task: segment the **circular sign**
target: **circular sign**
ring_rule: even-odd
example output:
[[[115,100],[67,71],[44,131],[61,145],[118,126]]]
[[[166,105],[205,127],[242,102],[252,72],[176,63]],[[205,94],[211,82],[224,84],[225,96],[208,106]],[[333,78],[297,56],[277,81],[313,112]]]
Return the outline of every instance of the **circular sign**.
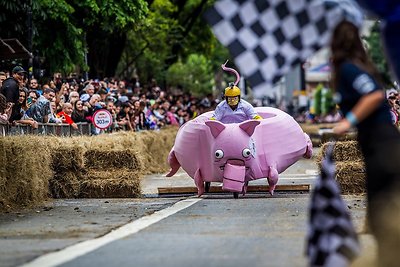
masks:
[[[108,110],[102,109],[101,110],[97,110],[93,115],[93,123],[95,127],[101,129],[105,129],[111,126],[113,121],[112,115],[111,114]]]

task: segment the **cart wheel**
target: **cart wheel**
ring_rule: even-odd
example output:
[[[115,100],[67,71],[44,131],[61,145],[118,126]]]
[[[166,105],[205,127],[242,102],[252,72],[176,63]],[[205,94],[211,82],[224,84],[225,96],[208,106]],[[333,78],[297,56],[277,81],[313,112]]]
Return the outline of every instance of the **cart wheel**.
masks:
[[[205,192],[208,193],[210,189],[211,182],[205,182]]]
[[[239,195],[239,193],[237,192],[233,192],[233,197],[236,199],[238,199]]]

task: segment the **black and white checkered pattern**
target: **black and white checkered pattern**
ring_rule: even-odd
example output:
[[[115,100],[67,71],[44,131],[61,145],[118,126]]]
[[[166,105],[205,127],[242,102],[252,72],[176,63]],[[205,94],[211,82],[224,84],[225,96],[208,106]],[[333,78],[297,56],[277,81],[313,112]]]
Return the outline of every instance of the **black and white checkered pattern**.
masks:
[[[229,49],[240,72],[251,84],[255,96],[261,96],[296,64],[303,62],[317,50],[326,45],[329,41],[331,31],[344,16],[344,12],[340,5],[328,5],[319,0],[219,0],[205,14],[205,18],[212,27],[214,33],[221,43]]]
[[[309,258],[310,266],[339,267],[348,266],[355,257],[359,254],[360,250],[358,239],[349,214],[348,209],[341,196],[339,187],[335,179],[335,165],[332,159],[333,144],[329,146],[322,164],[321,174],[316,183],[312,194],[310,207],[307,243],[307,254]]]

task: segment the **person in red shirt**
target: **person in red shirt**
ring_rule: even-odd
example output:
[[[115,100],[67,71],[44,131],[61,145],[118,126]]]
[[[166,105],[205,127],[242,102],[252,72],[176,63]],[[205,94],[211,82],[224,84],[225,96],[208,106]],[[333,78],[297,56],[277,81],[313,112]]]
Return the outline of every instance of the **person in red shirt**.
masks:
[[[73,111],[73,107],[71,103],[64,103],[62,107],[62,112],[61,110],[58,114],[57,112],[57,117],[61,119],[63,123],[67,123],[73,127],[74,129],[78,129],[78,127],[76,123],[72,120],[71,116]]]

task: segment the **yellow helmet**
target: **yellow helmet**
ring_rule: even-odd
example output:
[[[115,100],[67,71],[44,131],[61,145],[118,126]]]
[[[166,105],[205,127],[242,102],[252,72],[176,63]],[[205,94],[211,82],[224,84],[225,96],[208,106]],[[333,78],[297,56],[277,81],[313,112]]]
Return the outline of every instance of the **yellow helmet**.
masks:
[[[230,86],[226,88],[225,87],[224,96],[227,97],[231,97],[240,96],[241,92],[239,88],[236,86]]]

